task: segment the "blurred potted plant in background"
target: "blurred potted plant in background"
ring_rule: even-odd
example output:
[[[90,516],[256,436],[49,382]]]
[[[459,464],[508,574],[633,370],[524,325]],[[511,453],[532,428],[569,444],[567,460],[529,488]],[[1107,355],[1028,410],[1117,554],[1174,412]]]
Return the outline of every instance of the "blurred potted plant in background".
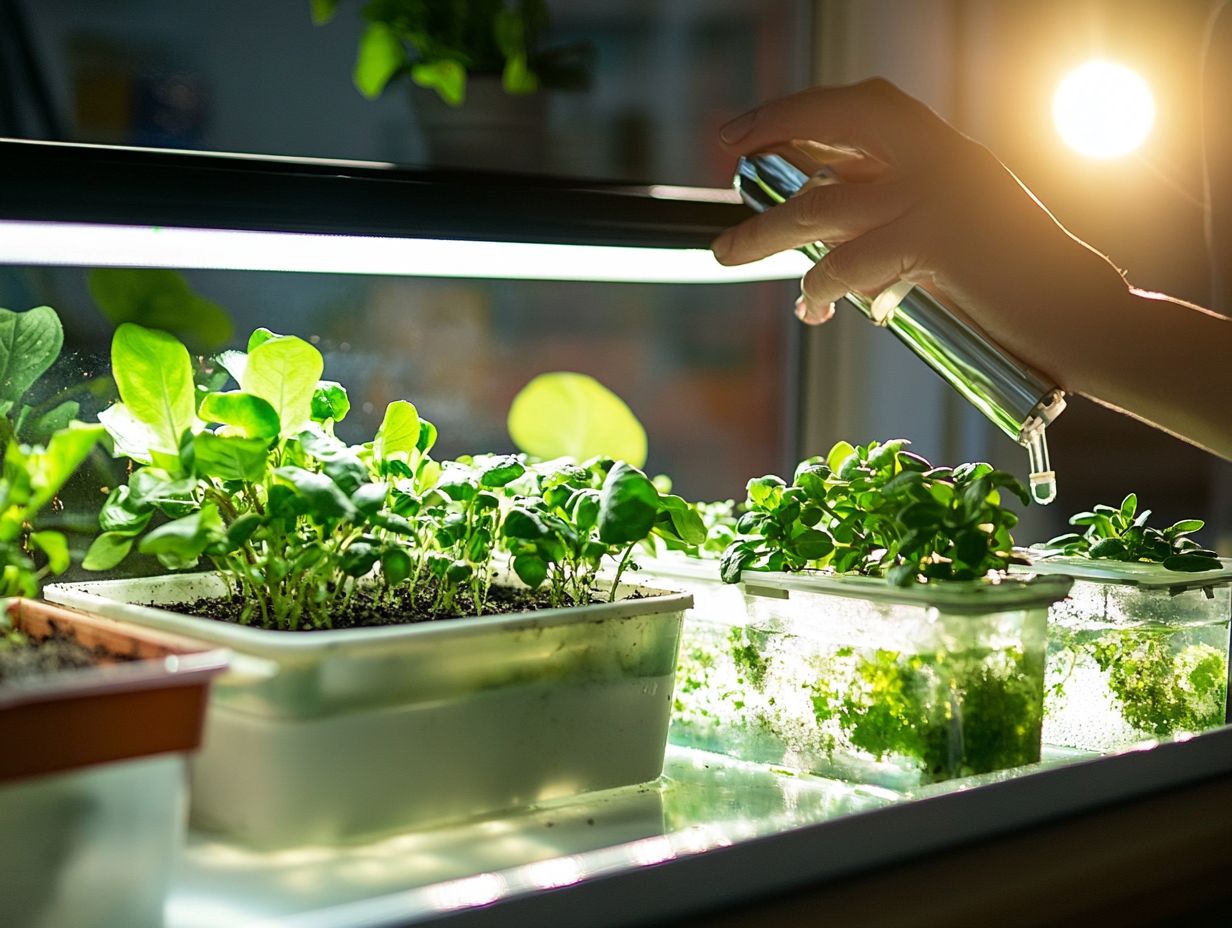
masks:
[[[537,90],[581,90],[589,85],[593,48],[585,42],[543,47],[550,16],[543,0],[369,0],[359,10],[367,24],[360,39],[353,75],[356,88],[368,99],[377,99],[397,76],[407,73],[413,85],[414,106],[428,142],[430,159],[435,163],[483,167],[492,152],[501,151],[501,166],[526,169],[538,164],[546,102]],[[312,21],[321,26],[333,20],[341,0],[311,0]],[[521,138],[521,146],[510,143]]]

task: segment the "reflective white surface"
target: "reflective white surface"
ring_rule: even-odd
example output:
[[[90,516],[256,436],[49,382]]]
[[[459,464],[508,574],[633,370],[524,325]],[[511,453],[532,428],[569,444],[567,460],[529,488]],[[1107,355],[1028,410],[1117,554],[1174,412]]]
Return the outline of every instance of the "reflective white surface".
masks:
[[[711,754],[670,746],[664,776],[655,783],[597,793],[575,800],[457,826],[400,835],[372,843],[339,848],[319,846],[272,852],[250,850],[196,833],[191,836],[183,868],[169,902],[167,928],[214,928],[317,912],[324,919],[329,908],[387,895],[393,907],[418,916],[487,904],[509,894],[567,886],[597,875],[651,865],[801,825],[829,820],[886,805],[900,798],[891,792],[787,773]]]
[[[447,240],[214,229],[18,221],[0,221],[0,262],[16,265],[34,265],[278,271],[455,278],[657,283],[728,283],[800,278],[811,265],[805,257],[792,251],[738,267],[722,267],[708,250]]]

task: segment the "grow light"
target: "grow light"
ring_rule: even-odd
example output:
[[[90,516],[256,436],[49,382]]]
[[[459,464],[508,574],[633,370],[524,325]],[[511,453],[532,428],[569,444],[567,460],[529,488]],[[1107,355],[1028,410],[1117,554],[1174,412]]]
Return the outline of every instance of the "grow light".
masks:
[[[723,267],[707,249],[443,239],[63,222],[0,221],[0,262],[18,265],[157,267],[188,269],[278,271],[464,278],[663,283],[726,283],[800,278],[809,267],[808,259],[796,252],[784,253],[741,267]]]
[[[781,256],[741,268],[723,268],[708,252],[712,239],[750,214],[730,189],[638,184],[475,171],[421,169],[385,163],[166,150],[0,139],[0,175],[21,180],[6,187],[0,206],[0,264],[111,266],[377,274],[508,279],[714,283],[799,278],[809,265],[797,255]]]

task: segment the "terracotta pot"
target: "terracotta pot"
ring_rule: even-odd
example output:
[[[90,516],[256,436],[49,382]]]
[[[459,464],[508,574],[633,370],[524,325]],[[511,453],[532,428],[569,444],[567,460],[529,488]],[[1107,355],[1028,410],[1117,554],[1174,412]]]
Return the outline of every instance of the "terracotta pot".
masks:
[[[125,625],[45,603],[17,598],[9,602],[7,611],[13,626],[36,640],[59,634],[74,638],[84,646],[101,651],[98,667],[61,673],[11,686],[0,686],[0,782],[64,771],[89,765],[163,753],[194,751],[200,744],[210,679],[226,667],[224,652],[181,637]]]

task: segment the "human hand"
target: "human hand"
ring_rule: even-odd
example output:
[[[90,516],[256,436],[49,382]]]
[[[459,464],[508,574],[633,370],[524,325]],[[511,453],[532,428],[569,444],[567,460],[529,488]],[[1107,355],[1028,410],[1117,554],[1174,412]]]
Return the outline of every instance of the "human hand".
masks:
[[[1074,335],[1095,325],[1104,306],[1111,312],[1128,288],[1113,264],[1069,234],[1036,199],[989,151],[954,129],[924,105],[882,79],[848,86],[812,89],[765,104],[727,124],[720,133],[725,148],[736,155],[770,151],[783,155],[809,173],[825,166],[838,182],[812,186],[783,204],[724,232],[712,245],[717,259],[723,264],[741,264],[811,242],[822,241],[832,249],[804,278],[796,315],[806,322],[821,323],[833,315],[833,302],[849,291],[872,297],[901,278],[927,288],[1012,353],[1066,386]]]

